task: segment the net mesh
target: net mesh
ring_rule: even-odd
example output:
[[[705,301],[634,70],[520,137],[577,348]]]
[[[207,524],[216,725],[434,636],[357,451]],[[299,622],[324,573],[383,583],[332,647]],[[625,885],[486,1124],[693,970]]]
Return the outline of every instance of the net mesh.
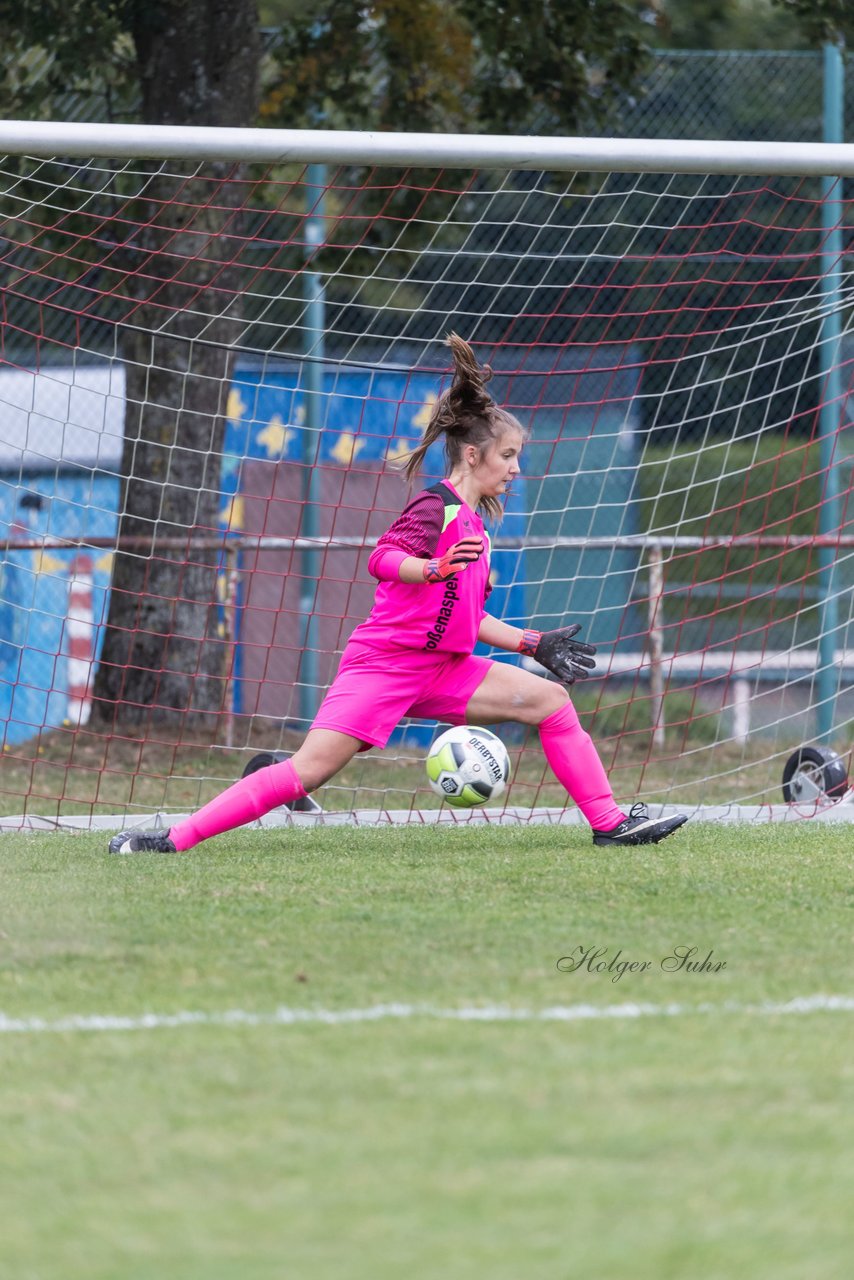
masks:
[[[818,180],[759,176],[478,172],[62,160],[6,157],[0,171],[3,269],[0,386],[0,718],[6,742],[0,800],[5,814],[134,814],[191,809],[234,778],[257,751],[294,750],[312,717],[351,630],[370,610],[369,549],[408,499],[397,465],[416,444],[449,373],[445,334],[457,330],[495,370],[493,390],[529,431],[522,477],[496,535],[491,612],[543,630],[577,620],[599,648],[599,672],[572,695],[608,766],[617,796],[689,804],[776,801],[783,762],[831,710],[837,749],[848,751],[851,578],[848,298],[851,280],[834,231],[847,238],[852,209],[840,182],[824,195]],[[403,722],[388,752],[355,762],[318,796],[325,808],[415,812],[439,803],[426,788],[422,759],[436,726]],[[566,804],[531,733],[509,722],[499,728],[515,759],[508,804],[523,811]],[[442,458],[430,454],[424,480],[442,474]]]

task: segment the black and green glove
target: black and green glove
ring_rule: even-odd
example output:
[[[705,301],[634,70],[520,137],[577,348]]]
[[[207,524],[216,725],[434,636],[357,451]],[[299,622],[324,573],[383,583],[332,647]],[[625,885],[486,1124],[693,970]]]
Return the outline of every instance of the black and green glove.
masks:
[[[543,633],[525,629],[518,651],[533,658],[565,684],[571,685],[578,679],[582,678],[595,668],[595,646],[578,641],[573,638],[581,629],[580,623]]]

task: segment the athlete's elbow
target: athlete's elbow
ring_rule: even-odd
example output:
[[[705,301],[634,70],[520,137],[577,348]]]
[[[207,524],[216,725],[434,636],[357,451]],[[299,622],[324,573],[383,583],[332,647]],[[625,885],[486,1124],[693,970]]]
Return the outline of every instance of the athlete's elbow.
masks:
[[[381,580],[381,575],[379,571],[379,565],[382,559],[382,550],[376,547],[372,552],[369,558],[367,568],[369,574],[377,580]]]

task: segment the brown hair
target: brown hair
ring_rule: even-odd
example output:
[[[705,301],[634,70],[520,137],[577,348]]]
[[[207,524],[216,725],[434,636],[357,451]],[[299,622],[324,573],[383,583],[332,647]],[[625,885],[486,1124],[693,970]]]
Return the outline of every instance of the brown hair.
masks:
[[[523,430],[514,415],[497,405],[485,388],[492,375],[491,366],[479,364],[470,345],[454,332],[446,339],[453,355],[454,369],[451,386],[438,397],[422,440],[401,467],[408,480],[414,480],[429,448],[444,435],[445,458],[451,471],[461,459],[464,446],[474,444],[482,456],[489,444],[508,429]],[[485,496],[478,505],[492,519],[501,520],[504,505],[495,496]]]

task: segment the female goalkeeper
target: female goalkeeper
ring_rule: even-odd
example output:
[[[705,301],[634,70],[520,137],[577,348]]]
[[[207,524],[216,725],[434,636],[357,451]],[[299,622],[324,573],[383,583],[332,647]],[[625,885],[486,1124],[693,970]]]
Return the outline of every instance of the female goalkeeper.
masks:
[[[479,366],[469,345],[456,335],[449,336],[455,369],[451,386],[438,400],[421,444],[408,458],[404,473],[413,480],[430,445],[443,439],[448,465],[447,479],[417,494],[380,540],[369,561],[369,571],[378,581],[374,606],[367,620],[356,627],[346,647],[337,674],[300,749],[290,758],[244,777],[191,816],[163,832],[127,831],[110,840],[111,853],[179,852],[306,795],[331,779],[360,751],[384,746],[404,715],[458,724],[486,724],[511,720],[537,727],[548,763],[591,826],[596,845],[632,845],[658,842],[687,821],[684,815],[652,820],[640,803],[627,814],[617,805],[594,743],[580,725],[566,687],[594,667],[594,647],[576,640],[577,625],[544,633],[516,628],[490,615],[483,607],[489,592],[489,542],[480,513],[501,517],[503,496],[519,472],[524,433],[517,419],[493,401],[485,388],[492,370]],[[556,682],[511,665],[472,655],[476,642],[530,656],[557,677]]]

